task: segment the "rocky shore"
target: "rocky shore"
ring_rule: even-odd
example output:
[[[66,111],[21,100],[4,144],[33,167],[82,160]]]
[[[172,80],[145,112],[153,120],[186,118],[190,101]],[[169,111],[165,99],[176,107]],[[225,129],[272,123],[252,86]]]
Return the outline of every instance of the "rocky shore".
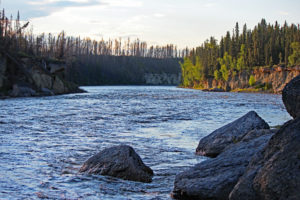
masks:
[[[263,200],[280,199],[300,199],[300,125],[300,75],[287,84],[283,90],[283,101],[289,113],[294,119],[287,122],[279,129],[269,129],[269,126],[254,112],[249,113],[237,120],[215,131],[200,141],[196,151],[197,154],[214,157],[198,164],[186,171],[180,173],[176,175],[172,197],[176,199],[199,199],[210,200],[214,199],[219,200],[236,200],[241,199],[254,200],[259,199]]]
[[[49,60],[45,59],[19,55],[14,55],[4,52],[0,52],[0,98],[19,97],[46,96],[63,94],[84,92],[75,83],[69,82],[64,79],[64,72],[66,68],[66,64],[64,61],[54,60]]]
[[[286,67],[283,65],[276,65],[271,67],[261,67],[254,70],[250,72],[244,71],[237,73],[229,75],[228,81],[218,80],[213,79],[215,78],[209,78],[205,80],[201,81],[200,86],[201,85],[200,89],[204,91],[215,92],[223,92],[227,91],[240,92],[261,92],[278,93],[276,94],[282,93],[284,87],[288,83],[294,78],[300,74],[300,66]],[[249,80],[252,75],[254,82],[252,86],[249,85]]]

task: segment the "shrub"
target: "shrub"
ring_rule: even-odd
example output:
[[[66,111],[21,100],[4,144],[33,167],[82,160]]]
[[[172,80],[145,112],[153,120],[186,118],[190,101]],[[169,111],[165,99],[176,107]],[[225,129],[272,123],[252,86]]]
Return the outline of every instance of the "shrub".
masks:
[[[252,86],[256,83],[256,81],[253,75],[251,75],[249,79],[249,85]]]

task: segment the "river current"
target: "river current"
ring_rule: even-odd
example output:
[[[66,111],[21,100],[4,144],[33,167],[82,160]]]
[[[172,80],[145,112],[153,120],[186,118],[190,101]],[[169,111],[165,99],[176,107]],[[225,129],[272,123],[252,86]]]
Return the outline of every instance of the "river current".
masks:
[[[104,87],[83,87],[88,93],[35,98],[23,98],[0,100],[0,199],[39,199],[43,198],[54,199],[170,199],[170,195],[176,174],[206,159],[194,154],[195,150],[200,139],[216,129],[240,117],[253,109],[272,126],[279,125],[290,119],[284,107],[280,95],[266,94],[232,93],[209,93],[196,90],[182,89],[174,87],[118,86]],[[104,176],[79,174],[78,171],[84,161],[104,148],[120,144],[127,144],[132,146],[141,157],[145,164],[152,168],[155,174],[152,183],[140,183]]]

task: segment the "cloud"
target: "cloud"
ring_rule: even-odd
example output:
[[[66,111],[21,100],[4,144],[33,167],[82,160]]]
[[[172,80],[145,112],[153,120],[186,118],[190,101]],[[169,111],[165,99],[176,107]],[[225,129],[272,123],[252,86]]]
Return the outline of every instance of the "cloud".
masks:
[[[289,14],[289,12],[284,11],[280,11],[279,14],[284,16],[288,16]]]
[[[110,7],[142,7],[143,5],[142,1],[138,0],[102,0],[100,1]]]
[[[157,18],[162,18],[166,16],[167,15],[165,15],[161,13],[155,13],[153,16]]]
[[[209,8],[214,7],[218,4],[214,3],[207,3],[203,5],[205,6],[203,7]]]
[[[3,6],[5,7],[12,8],[15,10],[9,9],[8,10],[9,14],[14,14],[19,10],[20,10],[21,16],[23,19],[29,19],[39,17],[43,17],[51,15],[52,13],[60,11],[66,8],[73,7],[84,7],[98,5],[102,5],[106,4],[98,0],[32,0],[28,1],[18,0],[3,0]]]

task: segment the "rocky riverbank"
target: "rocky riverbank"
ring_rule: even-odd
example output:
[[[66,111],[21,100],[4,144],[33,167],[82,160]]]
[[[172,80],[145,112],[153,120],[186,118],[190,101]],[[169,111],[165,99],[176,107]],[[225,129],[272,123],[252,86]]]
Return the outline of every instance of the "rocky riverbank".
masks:
[[[260,92],[281,93],[286,84],[294,78],[300,74],[300,66],[286,67],[283,65],[277,65],[272,67],[262,67],[258,68],[251,72],[244,71],[242,72],[231,74],[229,76],[228,81],[219,80],[219,82],[213,78],[209,78],[201,82],[199,88],[205,91],[222,92],[226,91],[243,92]],[[249,81],[249,80],[252,75],[253,79],[253,85],[250,86]]]
[[[251,112],[237,120],[215,131],[211,134],[200,141],[196,151],[200,155],[215,157],[200,163],[188,170],[180,173],[176,175],[172,197],[176,199],[204,199],[229,200],[242,199],[253,200],[260,199],[264,200],[279,199],[300,199],[300,173],[299,169],[300,165],[300,109],[299,105],[300,93],[300,74],[283,88],[283,100],[287,110],[294,119],[287,122],[279,129],[269,129],[267,124],[255,113]]]
[[[36,58],[22,55],[14,55],[4,52],[0,52],[0,98],[19,97],[43,96],[56,95],[62,94],[84,92],[77,85],[71,82],[65,81],[64,76],[64,72],[66,68],[66,64],[64,61],[52,60],[48,60],[40,58]]]

